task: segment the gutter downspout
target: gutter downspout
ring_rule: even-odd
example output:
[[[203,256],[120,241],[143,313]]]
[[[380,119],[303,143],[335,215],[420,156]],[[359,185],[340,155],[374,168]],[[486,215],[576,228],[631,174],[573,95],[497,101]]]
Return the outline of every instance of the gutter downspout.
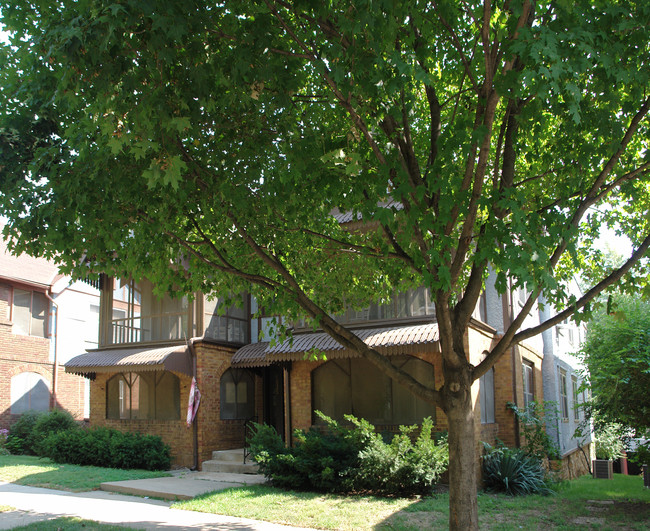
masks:
[[[52,304],[54,308],[54,328],[52,336],[54,343],[54,356],[53,365],[52,388],[52,393],[50,399],[50,410],[54,409],[57,404],[58,367],[58,337],[57,333],[58,329],[58,305],[47,291],[45,292],[45,296]]]

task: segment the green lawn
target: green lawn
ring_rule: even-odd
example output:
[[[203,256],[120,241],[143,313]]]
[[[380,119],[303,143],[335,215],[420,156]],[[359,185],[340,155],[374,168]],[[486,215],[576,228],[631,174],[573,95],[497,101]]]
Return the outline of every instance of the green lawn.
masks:
[[[0,457],[0,480],[30,486],[41,487],[78,492],[98,489],[102,482],[168,476],[168,473],[139,470],[126,470],[66,464],[57,464],[46,458],[40,458],[32,456],[21,456],[9,455]]]
[[[202,496],[193,500],[174,503],[174,508],[245,517],[296,526],[338,530],[365,529],[418,530],[425,529],[445,529],[448,524],[448,494],[440,494],[434,497],[414,499],[386,499],[364,496],[343,496],[284,491],[260,485],[231,489]],[[511,530],[530,529],[559,530],[594,529],[605,531],[609,529],[647,530],[650,519],[650,490],[643,488],[642,478],[618,475],[612,480],[595,480],[588,476],[563,484],[556,496],[509,497],[504,495],[483,493],[479,494],[479,522],[481,530]]]

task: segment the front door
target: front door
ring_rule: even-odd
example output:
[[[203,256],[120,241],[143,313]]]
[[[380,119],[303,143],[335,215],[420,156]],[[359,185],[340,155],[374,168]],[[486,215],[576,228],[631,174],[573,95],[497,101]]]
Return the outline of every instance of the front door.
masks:
[[[284,431],[285,427],[284,418],[284,380],[282,367],[277,365],[273,365],[264,369],[264,423],[274,427],[278,434],[284,439]]]

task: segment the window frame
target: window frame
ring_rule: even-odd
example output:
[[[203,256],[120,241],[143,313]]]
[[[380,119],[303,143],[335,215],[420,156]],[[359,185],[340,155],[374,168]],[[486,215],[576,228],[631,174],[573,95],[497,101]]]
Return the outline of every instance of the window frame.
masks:
[[[561,418],[563,422],[568,422],[569,418],[568,396],[567,383],[567,372],[565,368],[558,367],[558,381],[560,404]]]
[[[523,384],[522,388],[524,401],[523,402],[525,410],[526,408],[527,410],[531,403],[535,402],[535,368],[534,363],[526,359],[522,359],[522,376]],[[526,378],[528,374],[531,378]]]
[[[130,421],[181,421],[180,386],[180,378],[170,371],[129,371],[114,374],[106,380],[106,393],[105,416],[106,420]],[[153,383],[151,395],[148,399],[150,413],[145,417],[141,416],[133,417],[133,387],[141,378],[149,387]],[[173,377],[172,384],[175,388],[171,389],[174,398],[178,397],[178,403],[174,405],[173,415],[164,415],[158,411],[159,391],[164,397],[171,391],[166,388],[160,391],[161,383],[167,374]],[[117,392],[115,397],[111,398],[112,390],[111,380],[117,379]],[[138,395],[138,412],[141,409]],[[114,410],[118,412],[117,416],[113,415]]]
[[[496,415],[495,398],[494,375],[494,366],[479,378],[479,390],[481,413],[481,424],[492,424],[496,422],[495,413]],[[491,403],[487,400],[488,393],[491,389],[492,398]],[[492,405],[488,412],[488,405]]]
[[[575,421],[580,421],[580,411],[581,405],[579,401],[579,390],[578,381],[576,376],[572,374],[571,378],[573,397],[573,407],[574,413],[573,417]]]
[[[50,302],[47,296],[44,292],[28,289],[20,287],[12,286],[11,293],[11,306],[10,306],[12,326],[12,333],[23,336],[38,337],[46,339],[49,337],[50,311]],[[17,327],[21,329],[17,330],[16,313],[16,291],[23,293],[29,294],[29,320],[26,335],[23,331],[24,327]],[[43,298],[44,308],[43,335],[34,333],[33,327],[35,319],[34,314],[34,297],[35,293]]]

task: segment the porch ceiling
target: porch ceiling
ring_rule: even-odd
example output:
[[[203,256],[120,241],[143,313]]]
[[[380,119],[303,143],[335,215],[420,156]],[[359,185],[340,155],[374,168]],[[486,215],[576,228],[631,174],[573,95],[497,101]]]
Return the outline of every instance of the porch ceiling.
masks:
[[[248,345],[241,348],[234,354],[231,362],[233,367],[256,367],[267,366],[275,362],[304,360],[307,352],[316,349],[326,355],[328,359],[359,357],[357,353],[344,347],[324,332],[314,333],[295,334],[292,339],[288,339],[271,347],[269,342],[262,342]],[[413,353],[418,351],[434,349],[439,338],[437,323],[352,330],[355,334],[369,346],[386,355],[395,355]]]
[[[122,349],[109,349],[92,351],[75,357],[65,363],[65,372],[89,376],[99,372],[146,371],[167,370],[192,375],[190,354],[187,345],[172,346],[157,348],[146,347]]]

